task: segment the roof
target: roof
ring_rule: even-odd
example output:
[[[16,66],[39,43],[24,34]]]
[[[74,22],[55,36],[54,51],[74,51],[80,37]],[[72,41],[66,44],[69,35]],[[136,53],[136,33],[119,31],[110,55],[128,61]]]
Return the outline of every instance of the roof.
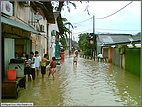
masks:
[[[99,41],[97,41],[104,45],[108,45],[119,44],[124,44],[134,42],[140,42],[141,40],[141,36],[137,36],[125,35],[121,35],[115,34],[117,35],[112,34],[114,35],[98,35],[98,37]]]
[[[40,34],[40,33],[29,26],[22,23],[8,18],[1,16],[1,22],[15,27],[22,29],[26,31],[32,32],[36,34]]]
[[[32,3],[36,6],[33,6],[34,8],[37,7],[41,8],[43,11],[48,23],[55,24],[55,20],[53,12],[53,8],[50,1],[32,1]],[[37,8],[36,9],[37,11]]]
[[[135,41],[141,41],[141,35],[137,35],[139,36],[132,36],[132,39]]]
[[[107,33],[109,34],[96,34],[94,35],[99,35],[110,36],[108,35],[113,36],[117,36],[115,35],[121,36],[125,36],[123,35],[128,36],[133,34],[111,34]]]

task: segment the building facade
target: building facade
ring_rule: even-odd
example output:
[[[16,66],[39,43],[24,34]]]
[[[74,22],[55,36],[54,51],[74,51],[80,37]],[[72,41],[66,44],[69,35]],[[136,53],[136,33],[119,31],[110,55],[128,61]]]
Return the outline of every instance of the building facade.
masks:
[[[48,42],[50,42],[48,38],[49,35],[50,37],[51,31],[49,27],[49,29],[47,28],[51,25],[49,24],[55,24],[55,19],[52,11],[48,11],[48,15],[46,14],[49,7],[49,2],[41,3],[34,1],[25,1],[21,2],[15,1],[2,1],[1,4],[1,10],[2,17],[1,15],[2,34],[2,65],[3,77],[7,77],[7,72],[10,60],[10,59],[15,58],[15,53],[18,53],[19,57],[19,59],[24,51],[26,54],[30,54],[31,51],[36,52],[34,51],[39,51],[39,55],[43,57],[44,53],[48,53]]]

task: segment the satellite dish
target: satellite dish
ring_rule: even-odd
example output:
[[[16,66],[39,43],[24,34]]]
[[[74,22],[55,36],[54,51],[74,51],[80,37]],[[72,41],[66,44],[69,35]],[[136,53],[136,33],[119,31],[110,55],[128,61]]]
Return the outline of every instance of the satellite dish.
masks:
[[[36,20],[42,20],[43,18],[43,16],[39,15],[39,13],[38,11],[34,18]]]

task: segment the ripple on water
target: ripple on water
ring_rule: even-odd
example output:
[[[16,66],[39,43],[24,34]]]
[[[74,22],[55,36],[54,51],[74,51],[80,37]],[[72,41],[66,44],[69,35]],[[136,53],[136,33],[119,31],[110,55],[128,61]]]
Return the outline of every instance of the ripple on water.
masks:
[[[39,79],[32,82],[28,82],[27,89],[25,90],[20,90],[20,95],[18,99],[16,100],[4,100],[2,101],[9,102],[7,101],[18,102],[25,102],[27,101],[32,102],[36,105],[40,105],[69,106],[106,106],[106,105],[110,106],[114,106],[135,105],[140,105],[141,96],[140,95],[140,81],[138,77],[136,77],[130,73],[123,71],[117,67],[107,63],[99,62],[94,62],[94,61],[81,58],[78,58],[78,64],[79,65],[75,66],[72,64],[73,58],[71,57],[67,57],[61,66],[59,71],[57,72],[56,73],[56,77],[55,81],[52,80],[52,76],[48,79],[46,73],[46,77],[42,82],[42,78],[39,74]]]

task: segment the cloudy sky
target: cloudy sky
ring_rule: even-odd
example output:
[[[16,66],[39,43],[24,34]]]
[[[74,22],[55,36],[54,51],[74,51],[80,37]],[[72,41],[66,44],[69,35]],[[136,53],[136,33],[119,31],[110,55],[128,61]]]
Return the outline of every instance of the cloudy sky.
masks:
[[[91,18],[94,14],[95,16],[95,33],[116,33],[131,34],[135,34],[141,31],[141,2],[139,1],[134,1],[129,5],[125,8],[121,10],[121,11],[110,17],[103,19],[98,19],[96,18],[101,18],[109,15],[115,12],[129,3],[131,2],[129,1],[91,1],[88,3],[85,2],[85,1],[81,3],[76,1],[73,1],[76,3],[77,7],[76,9],[72,6],[71,5],[71,10],[69,13],[66,8],[62,11],[62,17],[66,17],[68,20],[70,22],[75,26],[77,27],[71,31],[73,31],[73,38],[74,36],[75,40],[78,40],[78,33],[79,35],[81,31],[83,33],[87,32],[92,33],[93,31],[93,19]],[[88,15],[87,11],[84,11],[87,5],[90,7],[88,7],[90,15]]]

